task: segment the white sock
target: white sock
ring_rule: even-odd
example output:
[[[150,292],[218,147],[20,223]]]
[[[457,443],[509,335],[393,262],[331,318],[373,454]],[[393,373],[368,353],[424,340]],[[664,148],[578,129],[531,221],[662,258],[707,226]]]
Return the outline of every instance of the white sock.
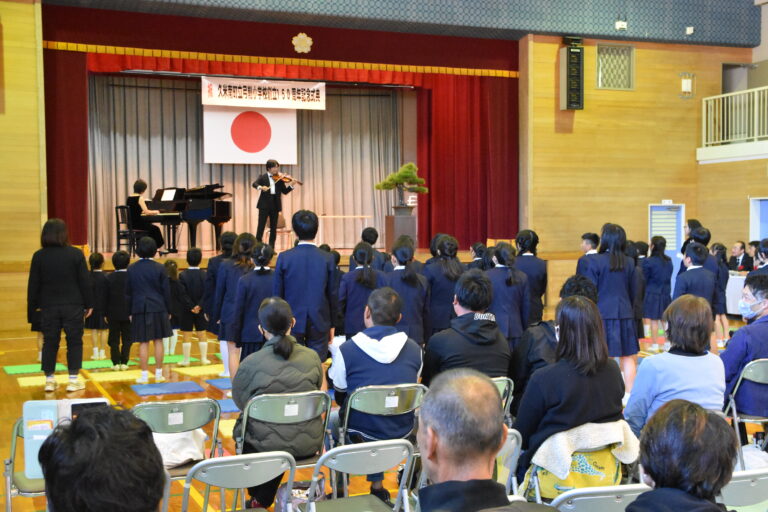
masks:
[[[142,370],[141,373],[141,379],[144,380],[148,379],[148,371]]]
[[[71,381],[75,381],[79,378],[78,377],[77,375],[71,375],[71,373],[69,376],[69,380]]]
[[[208,346],[207,342],[201,341],[198,344],[200,353],[200,357],[201,361],[206,361],[207,359],[207,354]]]
[[[170,354],[175,354],[175,351],[178,340],[178,330],[173,330],[173,333],[170,339]]]
[[[649,338],[651,334],[651,329],[649,325],[644,325],[644,336],[645,338]]]
[[[162,370],[156,369],[155,372],[155,378],[162,377]]]
[[[165,356],[169,354],[170,345],[170,342],[171,338],[169,337],[165,337],[167,338],[163,338],[162,342]]]
[[[51,376],[46,376],[46,381],[55,381],[55,376],[53,375],[49,375]]]
[[[191,342],[182,342],[183,361],[185,364],[190,362],[191,346]]]
[[[229,371],[228,358],[228,341],[219,341],[221,356],[222,354],[222,359],[224,366],[225,372],[224,370],[225,377],[230,375]]]

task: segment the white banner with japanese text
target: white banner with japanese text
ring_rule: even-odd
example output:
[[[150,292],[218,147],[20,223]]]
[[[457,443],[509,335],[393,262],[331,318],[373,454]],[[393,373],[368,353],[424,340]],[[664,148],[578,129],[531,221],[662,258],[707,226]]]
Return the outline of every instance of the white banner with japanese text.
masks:
[[[246,79],[211,77],[202,77],[202,104],[213,106],[230,106],[256,108],[325,110],[325,82],[318,82],[281,81],[257,79]]]

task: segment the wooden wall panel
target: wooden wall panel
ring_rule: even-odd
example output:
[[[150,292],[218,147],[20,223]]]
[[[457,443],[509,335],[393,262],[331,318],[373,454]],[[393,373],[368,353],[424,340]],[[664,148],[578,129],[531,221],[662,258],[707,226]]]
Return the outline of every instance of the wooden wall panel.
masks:
[[[689,216],[697,214],[697,164],[694,151],[699,143],[701,98],[720,92],[722,62],[749,62],[751,51],[746,49],[639,43],[631,43],[635,48],[636,79],[634,91],[597,90],[596,85],[596,40],[585,40],[585,109],[581,111],[560,111],[558,78],[560,37],[534,36],[526,62],[528,69],[520,68],[521,76],[531,75],[531,93],[522,102],[521,112],[528,107],[532,113],[531,121],[520,129],[529,140],[530,153],[522,153],[521,170],[530,167],[528,225],[540,235],[542,251],[563,251],[576,249],[582,232],[599,230],[604,222],[615,222],[623,225],[631,239],[647,239],[647,205],[665,198],[686,204]],[[696,74],[696,98],[688,101],[679,97],[681,71]]]

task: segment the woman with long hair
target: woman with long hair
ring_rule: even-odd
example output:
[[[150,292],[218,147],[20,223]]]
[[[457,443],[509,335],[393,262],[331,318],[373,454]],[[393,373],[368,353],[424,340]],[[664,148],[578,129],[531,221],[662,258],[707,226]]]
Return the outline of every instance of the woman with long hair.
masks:
[[[264,338],[259,328],[258,312],[264,299],[272,296],[274,273],[269,266],[275,252],[269,244],[257,243],[252,255],[254,266],[253,270],[242,277],[237,284],[232,330],[232,338],[240,352],[240,358],[241,362],[249,355],[261,349],[264,343]]]
[[[536,255],[539,242],[539,237],[533,230],[521,230],[517,235],[515,242],[518,251],[515,267],[526,275],[528,279],[528,286],[530,297],[529,317],[527,318],[525,327],[541,322],[543,314],[543,297],[546,292],[548,278],[547,267],[547,262]]]
[[[425,266],[423,271],[430,288],[430,307],[432,332],[424,335],[430,335],[450,327],[450,321],[455,315],[453,308],[454,290],[456,282],[464,271],[464,267],[457,258],[458,248],[458,241],[450,235],[443,235],[437,240],[435,252],[436,256]]]
[[[391,258],[394,270],[386,275],[386,285],[394,289],[403,301],[402,317],[396,326],[403,331],[412,339],[423,347],[431,331],[429,324],[429,285],[426,278],[417,272],[413,265],[414,247],[411,239],[400,239],[393,245]]]
[[[352,256],[356,266],[343,276],[339,285],[339,309],[344,313],[344,334],[349,338],[365,329],[364,318],[364,310],[371,292],[376,289],[385,286],[386,282],[384,273],[373,268],[375,252],[372,246],[366,242],[360,242],[355,246]]]
[[[642,269],[646,284],[643,305],[643,313],[644,323],[650,326],[649,333],[652,343],[651,350],[658,350],[658,333],[660,321],[664,312],[671,302],[671,278],[673,271],[673,265],[670,258],[665,254],[666,248],[666,239],[661,236],[655,236],[651,238],[650,249],[651,255],[643,262]]]
[[[494,314],[498,327],[509,343],[510,351],[514,349],[528,325],[529,311],[531,302],[527,275],[515,267],[515,249],[508,243],[503,242],[496,245],[493,258],[496,266],[485,273],[492,283],[493,297],[488,312]]]
[[[710,253],[716,258],[719,268],[717,275],[717,283],[720,293],[716,295],[717,299],[713,305],[713,312],[715,315],[714,334],[718,349],[725,349],[725,343],[728,338],[729,326],[725,301],[727,284],[730,276],[728,266],[727,253],[727,249],[723,243],[713,243],[710,249]]]

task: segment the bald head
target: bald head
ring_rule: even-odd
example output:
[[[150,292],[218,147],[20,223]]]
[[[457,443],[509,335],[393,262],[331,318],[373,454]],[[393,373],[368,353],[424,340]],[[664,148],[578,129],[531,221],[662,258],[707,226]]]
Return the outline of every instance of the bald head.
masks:
[[[450,458],[458,461],[463,459],[497,452],[504,432],[504,415],[501,403],[501,396],[495,384],[486,376],[474,370],[468,369],[454,369],[441,373],[432,381],[430,388],[423,401],[420,412],[420,428],[432,428],[445,448],[451,452]]]

